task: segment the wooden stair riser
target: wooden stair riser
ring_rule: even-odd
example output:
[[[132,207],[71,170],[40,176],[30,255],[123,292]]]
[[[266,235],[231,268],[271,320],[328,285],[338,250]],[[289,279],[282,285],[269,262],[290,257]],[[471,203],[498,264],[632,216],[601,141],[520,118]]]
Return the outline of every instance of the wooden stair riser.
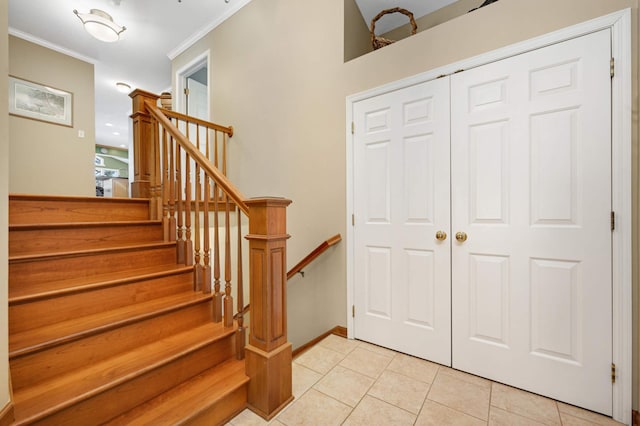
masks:
[[[128,282],[124,284],[75,293],[55,295],[38,300],[22,303],[15,303],[9,302],[9,333],[14,334],[68,320],[102,312],[171,295],[189,291],[193,288],[193,271],[147,279],[142,276],[139,281]]]
[[[49,282],[68,280],[82,277],[89,278],[99,275],[120,271],[124,271],[147,267],[158,264],[176,264],[176,254],[175,243],[153,248],[144,247],[113,252],[104,252],[100,251],[88,254],[63,257],[42,258],[37,260],[21,261],[16,262],[10,261],[9,268],[9,279],[11,287],[20,286],[23,293],[27,291],[24,287],[34,284],[41,288],[41,284]]]
[[[205,410],[187,421],[188,426],[206,426],[227,424],[225,423],[230,420],[246,408],[247,394],[247,386],[241,386],[233,391],[222,399],[216,401]]]
[[[54,253],[111,247],[119,245],[136,243],[140,244],[158,242],[163,241],[163,230],[161,225],[156,222],[149,222],[148,224],[110,225],[89,225],[62,227],[44,227],[11,230],[9,234],[9,250],[10,256],[16,256],[43,253]]]
[[[38,425],[73,426],[83,424],[99,424],[105,422],[134,407],[171,389],[202,372],[219,364],[233,356],[235,344],[233,335],[228,338],[208,345],[121,384],[106,390],[98,395],[79,401],[75,404],[34,422],[28,423]]]
[[[19,390],[27,386],[32,386],[38,383],[128,351],[177,333],[196,327],[212,320],[211,302],[209,298],[204,298],[201,302],[186,308],[156,316],[144,320],[77,339],[69,342],[51,346],[46,349],[20,356],[10,358],[13,388]],[[10,347],[10,352],[16,349]]]
[[[53,223],[123,221],[149,220],[149,201],[142,199],[110,198],[101,198],[29,196],[10,195],[9,204],[9,224],[30,224]]]
[[[212,425],[223,424],[246,408],[247,385],[250,379],[245,375],[245,367],[244,362],[232,359],[204,372],[175,388],[109,421],[105,426],[141,426],[163,424],[199,424]]]
[[[113,424],[136,424],[116,419],[155,399],[172,398],[172,407],[182,407],[180,416],[164,402],[164,412],[174,416],[151,415],[154,421],[140,424],[221,424],[243,410],[246,405],[249,379],[244,372],[244,362],[235,360],[237,330],[213,322],[212,296],[194,292],[194,270],[177,264],[176,243],[165,243],[161,221],[149,221],[151,201],[140,199],[109,199],[84,197],[9,195],[9,359],[17,424],[100,424],[114,419]],[[175,399],[175,388],[189,390]]]

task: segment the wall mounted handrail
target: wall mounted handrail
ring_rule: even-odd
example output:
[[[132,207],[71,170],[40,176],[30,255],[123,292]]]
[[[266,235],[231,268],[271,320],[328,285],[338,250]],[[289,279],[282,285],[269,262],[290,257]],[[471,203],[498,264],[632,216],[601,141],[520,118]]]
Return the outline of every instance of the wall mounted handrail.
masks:
[[[303,269],[311,263],[316,259],[329,248],[334,245],[341,241],[341,234],[337,234],[323,242],[292,268],[291,268],[287,274],[287,280],[291,279],[294,276],[298,273],[303,273]],[[251,309],[250,303],[243,307],[243,309],[236,314],[235,318],[246,315]]]
[[[330,247],[336,244],[341,241],[341,234],[337,234],[323,242],[292,268],[291,268],[287,274],[287,280],[291,279],[295,275],[300,272],[307,266],[323,253]]]

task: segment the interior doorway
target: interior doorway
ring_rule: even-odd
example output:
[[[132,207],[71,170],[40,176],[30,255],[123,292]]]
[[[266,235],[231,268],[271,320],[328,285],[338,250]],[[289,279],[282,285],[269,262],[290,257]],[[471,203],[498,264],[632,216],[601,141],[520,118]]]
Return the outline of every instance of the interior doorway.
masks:
[[[209,120],[209,52],[207,51],[177,71],[176,76],[177,85],[176,106],[177,111],[191,116],[205,120]]]

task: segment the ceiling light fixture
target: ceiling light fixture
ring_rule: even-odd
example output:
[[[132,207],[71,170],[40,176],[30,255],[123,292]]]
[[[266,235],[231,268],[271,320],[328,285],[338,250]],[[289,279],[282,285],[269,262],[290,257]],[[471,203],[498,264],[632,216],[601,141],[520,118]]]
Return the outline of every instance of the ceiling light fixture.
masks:
[[[131,86],[125,83],[121,82],[117,82],[116,85],[117,90],[122,93],[129,93],[131,90]]]
[[[114,42],[118,40],[122,32],[126,30],[126,27],[117,25],[109,14],[99,9],[90,9],[90,13],[80,13],[76,10],[73,11],[83,24],[86,31],[95,38],[104,42]]]

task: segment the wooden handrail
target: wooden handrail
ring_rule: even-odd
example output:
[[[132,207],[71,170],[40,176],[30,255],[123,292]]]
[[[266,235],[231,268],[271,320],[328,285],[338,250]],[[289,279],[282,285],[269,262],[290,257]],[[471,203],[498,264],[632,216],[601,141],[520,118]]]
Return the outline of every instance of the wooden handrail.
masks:
[[[336,244],[341,241],[341,236],[342,235],[338,234],[334,236],[323,242],[311,252],[290,270],[287,274],[287,280],[291,279],[296,274],[300,272],[314,260],[330,247]]]
[[[197,118],[190,116],[174,111],[161,108],[157,108],[160,110],[168,117],[173,118],[202,126],[211,129],[219,131],[227,134],[231,137],[234,131],[232,126],[227,127],[223,126]]]
[[[246,198],[244,196],[227,177],[211,164],[207,158],[198,150],[194,146],[167,117],[164,112],[167,110],[162,110],[149,100],[145,100],[145,106],[149,112],[178,143],[183,150],[193,159],[197,162],[207,175],[209,175],[245,214],[249,215],[249,209],[245,202]]]
[[[212,294],[212,320],[231,330],[235,327],[236,359],[245,359],[245,372],[249,379],[247,386],[247,407],[266,419],[270,419],[292,399],[292,344],[287,341],[286,270],[280,267],[286,260],[286,210],[291,201],[283,198],[269,197],[246,199],[226,176],[226,142],[233,129],[162,109],[157,106],[158,95],[136,89],[132,94],[135,161],[132,188],[139,197],[149,198],[150,215],[152,219],[162,219],[165,241],[176,241],[176,262],[193,265],[193,290]],[[250,323],[247,343],[242,307],[244,303],[243,280],[243,212],[248,219],[249,287],[255,314]],[[237,226],[236,256],[232,252],[232,226]],[[234,286],[240,313],[234,317]],[[237,277],[231,271],[235,258]],[[232,224],[232,213],[237,214],[236,223]],[[263,391],[277,388],[277,393]],[[213,213],[213,225],[208,221]],[[213,231],[213,246],[209,239]],[[220,147],[222,159],[219,166]]]
[[[323,242],[311,252],[303,259],[290,270],[287,274],[287,280],[291,279],[296,274],[301,271],[318,257],[325,251],[330,247],[336,244],[341,241],[341,234],[337,234]],[[251,309],[250,304],[247,304],[243,309],[234,316],[234,319],[240,316],[246,315]]]

